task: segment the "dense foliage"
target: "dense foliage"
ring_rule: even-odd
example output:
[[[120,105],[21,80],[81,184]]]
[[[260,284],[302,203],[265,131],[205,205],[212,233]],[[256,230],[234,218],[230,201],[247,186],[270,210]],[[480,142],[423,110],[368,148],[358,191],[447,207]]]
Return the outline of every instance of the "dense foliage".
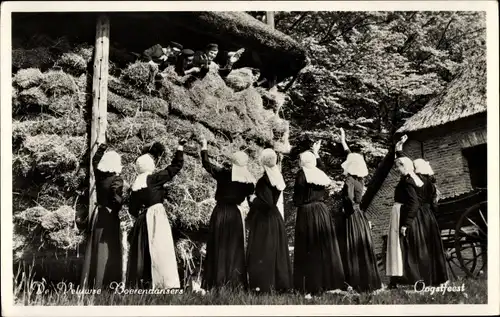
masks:
[[[420,109],[454,77],[471,49],[485,43],[485,12],[422,11],[414,12],[325,12],[275,12],[275,27],[299,41],[308,49],[310,63],[297,77],[293,83],[285,82],[280,88],[288,92],[288,101],[284,109],[286,115],[300,131],[327,131],[337,127],[344,127],[351,140],[368,140],[385,147],[390,137],[405,120]],[[262,16],[262,12],[250,12],[255,16]]]

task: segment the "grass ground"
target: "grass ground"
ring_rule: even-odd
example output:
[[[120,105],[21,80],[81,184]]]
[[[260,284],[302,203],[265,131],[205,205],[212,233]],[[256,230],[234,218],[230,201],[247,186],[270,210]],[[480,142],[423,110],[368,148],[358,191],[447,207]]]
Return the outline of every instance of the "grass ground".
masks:
[[[321,296],[308,299],[303,295],[297,293],[283,294],[258,294],[246,292],[242,290],[221,289],[217,292],[212,291],[203,295],[187,291],[182,294],[126,294],[113,291],[106,291],[99,294],[82,294],[81,290],[68,284],[63,287],[61,283],[55,290],[46,290],[34,281],[32,277],[23,275],[20,279],[16,279],[14,295],[16,305],[39,305],[48,306],[53,305],[57,306],[76,305],[365,305],[418,304],[487,304],[487,281],[484,277],[477,279],[459,279],[448,284],[456,290],[463,288],[463,291],[429,292],[421,293],[415,292],[413,287],[405,289],[385,290],[370,294],[337,293],[337,294],[326,293]]]

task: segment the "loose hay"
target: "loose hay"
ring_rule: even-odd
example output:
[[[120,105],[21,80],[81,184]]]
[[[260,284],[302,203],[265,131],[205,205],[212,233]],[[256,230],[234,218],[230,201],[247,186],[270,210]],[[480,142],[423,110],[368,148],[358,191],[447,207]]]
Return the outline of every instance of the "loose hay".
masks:
[[[22,89],[27,89],[36,86],[40,85],[43,79],[43,75],[41,71],[39,69],[35,68],[29,68],[27,69],[22,69],[17,72],[13,79],[13,84],[21,88]]]
[[[31,155],[35,168],[42,173],[53,174],[71,170],[75,168],[80,160],[77,158],[82,156],[85,142],[83,137],[61,137],[57,135],[49,135],[42,134],[34,136],[27,136],[23,145],[26,150]]]
[[[167,118],[169,113],[169,104],[164,100],[160,98],[152,97],[145,97],[145,98],[141,100],[143,110],[151,112],[157,114],[163,118]]]
[[[61,67],[65,72],[77,77],[86,72],[87,66],[86,60],[82,56],[75,53],[64,53],[57,61],[55,65]]]
[[[254,82],[258,79],[254,74],[252,69],[248,68],[241,68],[232,70],[230,74],[224,79],[228,87],[232,88],[234,91],[238,92],[246,89],[252,86]]]
[[[122,176],[129,185],[135,180],[136,174],[134,163],[144,146],[154,141],[160,141],[167,147],[166,152],[158,167],[163,169],[170,163],[180,138],[191,138],[185,146],[185,165],[179,174],[169,183],[165,206],[173,226],[183,232],[206,228],[215,204],[215,182],[201,165],[198,141],[204,136],[209,142],[209,152],[212,162],[219,164],[227,162],[234,151],[245,150],[250,156],[249,169],[258,179],[263,171],[257,159],[264,146],[276,145],[281,135],[289,145],[286,135],[288,127],[286,122],[277,121],[273,109],[264,107],[261,91],[249,86],[250,70],[238,71],[232,75],[244,74],[248,81],[234,91],[217,73],[211,72],[202,80],[197,80],[187,89],[184,84],[189,75],[182,78],[176,75],[172,66],[167,71],[160,90],[160,98],[150,96],[142,91],[149,85],[150,72],[148,63],[134,63],[124,70],[118,78],[111,76],[108,81],[108,125],[106,141],[110,147],[121,154],[123,166]],[[27,105],[26,101],[39,106],[36,114],[13,122],[13,143],[15,150],[13,157],[13,171],[18,177],[35,171],[45,176],[45,182],[33,191],[37,203],[43,206],[41,214],[32,224],[46,232],[26,240],[26,247],[20,250],[28,254],[31,247],[60,251],[75,250],[85,237],[73,229],[75,214],[69,206],[74,204],[84,218],[88,200],[79,197],[88,187],[87,176],[88,157],[83,158],[87,148],[87,124],[84,120],[86,106],[92,97],[88,85],[92,76],[84,71],[93,53],[92,46],[81,46],[60,57],[57,64],[63,71],[50,70],[42,74],[42,80],[36,84],[22,79],[21,72],[15,75],[22,84],[16,84],[15,92],[23,85],[30,88],[19,91],[18,98],[13,93],[13,100],[23,107]],[[131,227],[132,222],[125,205],[120,214],[124,230]],[[67,211],[61,221],[58,217],[58,212]],[[16,215],[26,211],[18,205]],[[60,210],[60,205],[68,208]]]
[[[12,65],[19,69],[36,68],[41,69],[45,69],[53,65],[54,61],[53,55],[48,48],[44,47],[40,47],[32,49],[24,49],[18,48],[12,50]]]
[[[48,105],[49,101],[48,97],[45,94],[43,90],[39,87],[33,87],[26,90],[24,90],[19,94],[18,98],[20,102],[23,105],[18,109],[22,112],[25,107],[34,106],[38,106],[42,107]]]
[[[123,71],[121,75],[121,79],[130,84],[140,89],[146,88],[150,83],[151,66],[147,63],[141,62],[138,62],[131,64]]]
[[[52,96],[57,97],[69,94],[72,94],[76,92],[77,88],[76,82],[72,76],[67,74],[62,71],[57,71],[51,70],[43,74],[44,78],[41,88],[46,92],[48,96]]]
[[[113,111],[117,113],[122,114],[126,116],[134,116],[140,108],[141,103],[136,101],[127,99],[120,96],[110,91],[109,91],[107,96],[108,106],[109,111]]]

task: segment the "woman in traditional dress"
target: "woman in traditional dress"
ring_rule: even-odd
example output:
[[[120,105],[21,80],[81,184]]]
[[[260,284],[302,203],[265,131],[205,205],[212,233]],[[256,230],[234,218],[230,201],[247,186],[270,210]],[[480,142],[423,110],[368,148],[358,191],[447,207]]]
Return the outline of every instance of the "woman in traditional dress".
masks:
[[[285,186],[285,182],[277,164],[277,155],[273,149],[264,149],[261,155],[261,163],[265,170],[264,175],[257,181],[255,192],[256,196],[253,200],[247,218],[249,229],[249,234],[247,250],[247,267],[249,279],[249,289],[263,292],[277,291],[279,292],[291,289],[292,273],[284,221],[277,206],[278,199]]]
[[[360,208],[364,187],[364,179],[368,174],[368,170],[362,155],[358,153],[352,153],[349,148],[345,140],[345,132],[341,127],[341,143],[347,155],[346,161],[342,165],[346,179],[342,190],[343,210],[345,221],[345,246],[343,258],[344,269],[346,277],[346,283],[358,292],[369,292],[378,289],[382,287],[381,279],[379,274],[371,236],[370,225],[363,212]]]
[[[228,168],[221,168],[211,163],[208,156],[207,141],[202,139],[201,157],[203,168],[218,182],[215,195],[216,205],[211,215],[204,267],[202,286],[204,289],[225,286],[246,288],[248,286],[244,245],[245,236],[242,216],[238,206],[253,194],[255,186],[255,179],[247,169],[248,157],[244,152],[235,152],[232,157],[232,166]]]
[[[421,208],[420,192],[424,182],[415,174],[413,162],[407,157],[398,154],[395,163],[397,169],[401,176],[400,180],[395,189],[394,199],[395,203],[392,209],[389,227],[387,244],[386,265],[386,273],[390,278],[389,288],[396,288],[398,284],[413,284],[418,281],[421,277],[419,266],[419,262],[429,260],[425,246],[426,242],[425,237],[425,233],[420,222],[416,220]],[[402,153],[402,146],[407,137],[405,136],[396,144],[396,153]]]
[[[111,282],[121,282],[122,266],[122,256],[120,234],[120,220],[118,214],[122,207],[123,197],[123,180],[120,175],[122,168],[120,155],[114,151],[109,151],[105,153],[107,146],[104,144],[100,144],[92,160],[93,168],[95,176],[95,185],[97,204],[89,220],[90,230],[90,235],[87,246],[81,281],[82,288],[89,288],[100,289],[103,287],[108,288]]]
[[[301,168],[296,177],[293,197],[293,201],[297,209],[295,232],[294,261],[294,288],[302,292],[317,294],[324,291],[344,288],[345,277],[336,234],[331,215],[323,201],[326,194],[326,189],[333,181],[321,170],[322,164],[318,153],[322,143],[318,142],[313,145],[313,152],[309,151],[303,152],[300,156],[300,162]]]
[[[448,274],[444,249],[441,237],[441,233],[435,215],[437,211],[437,190],[435,183],[434,173],[429,163],[422,159],[417,159],[413,161],[416,173],[423,182],[421,194],[422,204],[421,212],[417,216],[417,221],[422,224],[421,228],[425,231],[423,235],[426,239],[427,250],[428,254],[428,262],[423,259],[420,262],[420,270],[421,278],[424,282],[426,286],[438,286],[448,280]]]
[[[164,184],[172,180],[182,168],[184,161],[183,146],[186,141],[181,139],[171,164],[161,171],[155,172],[155,164],[152,155],[146,154],[139,157],[136,162],[136,169],[139,174],[132,186],[132,192],[130,197],[129,212],[132,216],[137,217],[131,232],[131,239],[127,273],[127,284],[133,287],[150,288],[180,288],[180,283],[171,228],[163,203],[165,192]]]

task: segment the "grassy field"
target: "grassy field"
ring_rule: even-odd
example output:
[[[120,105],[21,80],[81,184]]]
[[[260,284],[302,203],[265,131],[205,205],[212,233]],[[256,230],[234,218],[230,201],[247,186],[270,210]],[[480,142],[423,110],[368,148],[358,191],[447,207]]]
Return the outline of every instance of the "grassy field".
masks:
[[[20,278],[15,280],[14,296],[16,305],[55,305],[59,306],[70,305],[326,305],[409,304],[487,304],[487,281],[485,277],[474,280],[470,279],[459,279],[448,284],[456,290],[463,287],[464,291],[428,292],[423,293],[415,292],[413,287],[405,289],[389,290],[381,290],[371,294],[337,293],[326,293],[321,296],[308,299],[303,295],[297,293],[283,294],[257,294],[246,292],[242,290],[220,289],[218,292],[212,291],[203,295],[187,291],[182,294],[122,294],[112,291],[107,291],[100,294],[82,294],[71,290],[80,290],[68,284],[58,289],[49,290],[42,287],[29,276],[24,275]]]

